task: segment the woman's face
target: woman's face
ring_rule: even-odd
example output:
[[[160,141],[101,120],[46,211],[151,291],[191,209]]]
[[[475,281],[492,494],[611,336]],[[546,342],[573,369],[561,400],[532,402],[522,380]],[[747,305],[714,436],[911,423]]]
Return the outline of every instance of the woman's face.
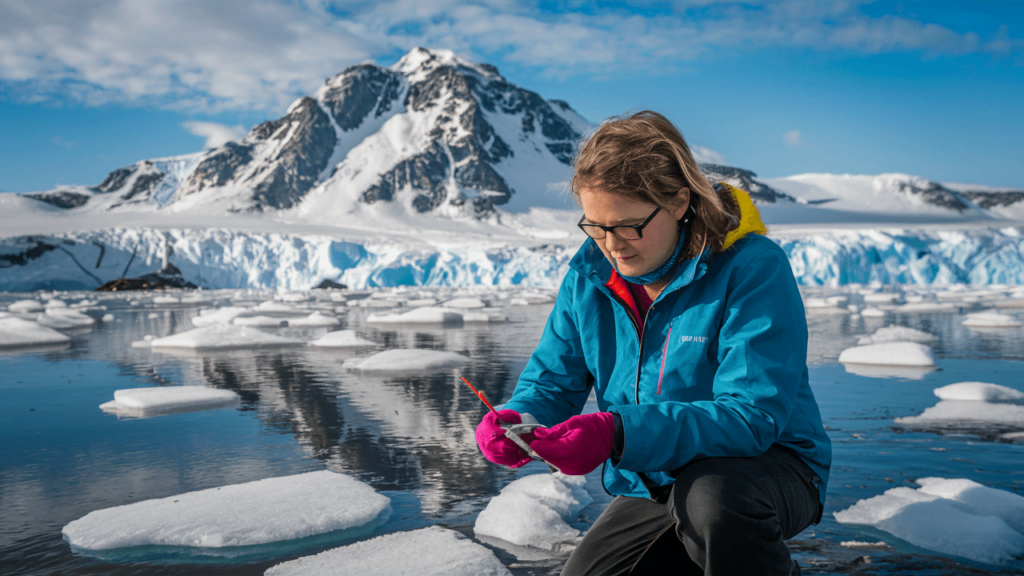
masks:
[[[639,276],[654,270],[667,261],[676,248],[679,236],[678,220],[682,218],[689,204],[687,196],[686,202],[671,211],[664,209],[658,212],[642,231],[642,238],[638,240],[623,240],[614,233],[606,233],[605,238],[595,241],[609,261],[622,274],[628,276]],[[606,192],[598,188],[583,188],[579,195],[586,222],[608,226],[642,224],[658,206],[653,204]]]

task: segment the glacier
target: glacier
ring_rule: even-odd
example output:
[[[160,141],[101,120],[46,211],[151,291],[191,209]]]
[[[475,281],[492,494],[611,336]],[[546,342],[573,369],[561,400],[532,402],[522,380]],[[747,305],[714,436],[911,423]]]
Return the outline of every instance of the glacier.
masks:
[[[166,241],[174,249],[171,259],[186,279],[206,289],[234,288],[304,290],[328,279],[347,285],[351,289],[403,286],[464,286],[475,285],[557,287],[582,238],[561,238],[546,244],[504,242],[473,237],[441,243],[417,242],[404,238],[342,239],[334,235],[207,229],[110,228],[101,230],[0,237],[0,291],[19,292],[92,289],[114,278],[136,276],[159,269]],[[801,285],[894,284],[1024,284],[1024,225],[999,228],[929,229],[847,229],[803,231],[775,227],[769,236],[786,251],[797,280]]]

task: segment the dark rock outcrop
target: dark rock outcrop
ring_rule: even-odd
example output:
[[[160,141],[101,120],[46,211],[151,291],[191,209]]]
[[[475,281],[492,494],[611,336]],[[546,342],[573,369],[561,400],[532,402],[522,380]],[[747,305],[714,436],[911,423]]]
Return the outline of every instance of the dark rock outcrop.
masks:
[[[1024,191],[1019,190],[999,191],[986,191],[969,190],[959,192],[963,197],[985,209],[1011,206],[1018,203],[1024,203]]]
[[[91,197],[87,194],[80,193],[67,190],[57,190],[48,192],[24,194],[24,196],[56,206],[63,209],[67,209],[76,208],[87,203]]]
[[[793,197],[777,190],[755,179],[757,175],[751,171],[734,167],[711,164],[700,164],[699,168],[704,176],[713,183],[727,181],[741,189],[748,192],[755,203],[774,203],[781,200],[794,201]]]
[[[971,203],[967,200],[958,192],[949,189],[936,182],[928,181],[925,186],[920,186],[914,183],[908,182],[899,182],[896,189],[901,193],[920,196],[927,204],[957,211],[958,212],[963,212],[971,207]]]

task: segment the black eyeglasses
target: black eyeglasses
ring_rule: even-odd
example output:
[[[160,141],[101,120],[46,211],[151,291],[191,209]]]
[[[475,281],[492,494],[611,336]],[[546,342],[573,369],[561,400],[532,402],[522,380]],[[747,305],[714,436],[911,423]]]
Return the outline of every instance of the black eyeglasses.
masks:
[[[605,238],[608,232],[613,232],[618,237],[623,240],[638,240],[642,238],[642,231],[653,219],[662,208],[658,206],[642,223],[635,225],[625,225],[605,226],[583,222],[587,218],[583,215],[577,225],[582,230],[590,237],[599,240]]]

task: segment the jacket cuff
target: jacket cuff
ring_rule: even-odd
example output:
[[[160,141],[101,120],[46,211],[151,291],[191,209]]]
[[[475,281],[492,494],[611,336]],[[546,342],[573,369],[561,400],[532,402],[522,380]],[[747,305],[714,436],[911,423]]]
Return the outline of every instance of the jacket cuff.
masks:
[[[624,430],[621,417],[617,412],[612,411],[611,413],[614,421],[614,439],[611,453],[611,457],[613,460],[613,464],[617,464],[622,457],[624,448]]]

